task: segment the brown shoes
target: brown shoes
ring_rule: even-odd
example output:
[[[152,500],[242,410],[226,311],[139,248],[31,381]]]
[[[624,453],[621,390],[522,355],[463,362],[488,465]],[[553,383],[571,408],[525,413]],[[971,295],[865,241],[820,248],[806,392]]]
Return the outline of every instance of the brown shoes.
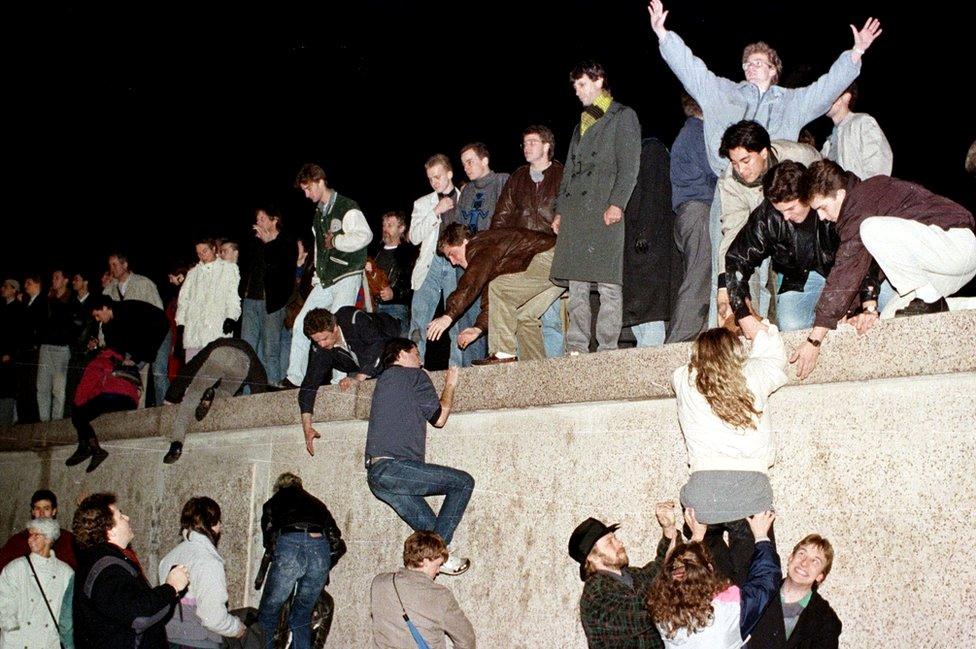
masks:
[[[499,358],[494,352],[485,358],[472,361],[472,365],[478,366],[485,365],[490,365],[515,362],[519,359],[514,357]]]

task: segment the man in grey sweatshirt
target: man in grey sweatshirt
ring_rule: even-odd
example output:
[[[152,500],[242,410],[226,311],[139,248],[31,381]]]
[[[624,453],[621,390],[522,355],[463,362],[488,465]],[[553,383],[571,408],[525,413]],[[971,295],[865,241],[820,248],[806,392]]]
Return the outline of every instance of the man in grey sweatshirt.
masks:
[[[697,58],[677,34],[665,28],[666,11],[661,0],[651,0],[648,8],[652,30],[658,36],[661,55],[687,91],[701,105],[709,163],[717,176],[721,176],[729,162],[719,155],[719,145],[723,134],[729,126],[742,120],[756,121],[765,128],[773,140],[796,140],[803,126],[827,112],[835,100],[859,74],[862,56],[881,32],[880,22],[870,17],[860,31],[851,26],[854,38],[853,49],[841,53],[829,71],[808,87],[789,89],[776,85],[782,72],[782,63],[776,51],[761,41],[745,46],[742,62],[746,80],[737,82],[713,74],[701,59]],[[713,259],[711,296],[717,293],[718,252],[721,235],[721,202],[717,192],[710,211],[710,231]],[[709,322],[712,327],[717,323],[715,302],[711,300]]]

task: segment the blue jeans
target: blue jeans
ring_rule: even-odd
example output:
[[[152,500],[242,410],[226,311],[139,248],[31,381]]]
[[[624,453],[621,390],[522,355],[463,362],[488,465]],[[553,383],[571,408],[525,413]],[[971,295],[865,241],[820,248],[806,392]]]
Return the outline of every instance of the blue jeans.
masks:
[[[282,326],[280,333],[280,339],[279,350],[290,350],[292,338],[292,330]],[[279,372],[281,377],[286,377],[289,363],[289,355],[286,353],[281,353],[279,360]]]
[[[281,333],[286,313],[284,306],[271,314],[266,311],[266,301],[246,298],[242,302],[242,323],[241,338],[251,345],[267,372],[269,383],[274,384],[280,382],[283,377],[280,369]]]
[[[461,367],[472,367],[473,361],[487,357],[487,336],[485,335],[480,337],[465,348],[461,354],[462,360]],[[468,309],[461,316],[457,322],[458,331],[462,331],[470,327],[474,327],[478,317],[481,312],[481,296],[479,295]],[[456,268],[457,278],[459,281],[464,273],[464,269]]]
[[[563,300],[560,298],[554,301],[543,315],[541,319],[543,340],[546,356],[549,358],[559,357],[563,356],[565,352],[564,341],[564,327],[562,315],[562,306]]]
[[[431,321],[443,294],[445,300],[457,287],[457,276],[455,270],[447,260],[439,255],[434,255],[427,276],[421,286],[414,291],[411,306],[411,320],[407,336],[417,344],[421,360],[425,359],[427,327]],[[458,323],[454,323],[448,334],[451,340],[449,366],[460,366],[462,362],[461,350],[457,347]]]
[[[640,348],[660,346],[664,344],[666,332],[665,321],[648,321],[631,327],[631,330],[637,342],[637,347]]]
[[[367,474],[368,487],[376,497],[387,504],[415,531],[433,531],[440,535],[446,544],[450,543],[471,497],[475,483],[473,477],[466,472],[448,467],[409,460],[388,459],[380,461],[369,468]],[[435,515],[425,497],[435,495],[445,495],[439,514]]]
[[[409,309],[407,305],[403,304],[378,304],[377,311],[381,313],[385,313],[397,318],[400,324],[400,337],[407,338],[409,334],[410,321],[409,314]]]
[[[814,311],[826,281],[825,277],[814,271],[810,271],[802,292],[798,291],[793,291],[777,294],[777,319],[781,332],[812,328],[815,317]],[[878,309],[880,312],[895,293],[895,291],[887,280],[882,283],[879,294]],[[782,282],[781,276],[778,283]]]
[[[777,319],[781,332],[812,328],[814,320],[814,309],[819,299],[826,280],[823,276],[816,272],[810,271],[802,292],[798,291],[789,291],[777,295]]]
[[[274,637],[281,608],[294,590],[295,594],[290,611],[289,624],[292,634],[292,649],[311,649],[311,616],[314,605],[326,583],[330,568],[330,544],[324,536],[314,538],[306,533],[288,533],[279,535],[275,548],[272,562],[264,587],[259,607],[258,620],[266,635],[266,649],[272,649]]]

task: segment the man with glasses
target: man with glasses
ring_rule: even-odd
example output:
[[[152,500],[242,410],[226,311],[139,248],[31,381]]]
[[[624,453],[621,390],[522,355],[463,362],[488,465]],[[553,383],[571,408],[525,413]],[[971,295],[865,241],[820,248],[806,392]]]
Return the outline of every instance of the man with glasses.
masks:
[[[652,29],[659,39],[659,47],[663,58],[687,91],[702,108],[706,143],[709,162],[716,175],[720,177],[729,164],[719,153],[719,145],[723,134],[729,126],[741,120],[756,121],[764,127],[772,140],[796,140],[803,126],[827,112],[834,102],[859,74],[863,55],[881,32],[880,22],[870,17],[860,31],[851,25],[854,41],[852,49],[841,54],[826,74],[809,86],[789,89],[776,85],[782,72],[782,62],[775,50],[763,42],[748,44],[743,51],[742,66],[746,81],[736,82],[716,75],[708,69],[703,61],[697,58],[677,34],[665,28],[666,11],[661,0],[651,0],[648,8]],[[712,295],[717,294],[718,254],[721,237],[721,192],[717,190],[710,214],[710,234],[712,246]],[[711,300],[710,322],[713,326],[716,321],[715,301]]]
[[[555,145],[553,132],[546,126],[534,125],[527,128],[522,134],[522,149],[527,164],[520,167],[512,174],[503,188],[492,218],[491,228],[523,228],[547,233],[551,232],[554,215],[554,205],[563,174],[563,164],[553,159]],[[547,357],[555,357],[563,355],[563,330],[561,300],[555,300],[542,317],[542,333]]]

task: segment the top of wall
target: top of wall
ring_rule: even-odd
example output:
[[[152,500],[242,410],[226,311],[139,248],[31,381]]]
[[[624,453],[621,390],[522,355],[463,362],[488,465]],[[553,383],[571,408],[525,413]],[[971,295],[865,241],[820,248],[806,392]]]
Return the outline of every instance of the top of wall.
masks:
[[[690,343],[544,360],[463,369],[455,400],[455,411],[493,410],[544,406],[556,404],[671,398],[670,376],[675,368],[688,360]],[[830,333],[822,348],[818,366],[803,383],[828,383],[976,371],[976,310],[882,321],[866,334],[858,337],[849,326]],[[207,419],[190,427],[191,432],[238,430],[300,424],[296,390],[273,393],[215,401]],[[167,435],[177,408],[169,406],[100,416],[93,425],[101,441]],[[317,422],[367,419],[374,383],[369,381],[345,392],[334,386],[323,387],[318,394],[313,420]],[[18,426],[0,437],[0,451],[35,449],[76,443],[76,434],[69,420]],[[783,334],[789,354],[805,339],[806,331]],[[442,386],[443,372],[434,373],[435,385]],[[799,383],[790,368],[791,383]]]

